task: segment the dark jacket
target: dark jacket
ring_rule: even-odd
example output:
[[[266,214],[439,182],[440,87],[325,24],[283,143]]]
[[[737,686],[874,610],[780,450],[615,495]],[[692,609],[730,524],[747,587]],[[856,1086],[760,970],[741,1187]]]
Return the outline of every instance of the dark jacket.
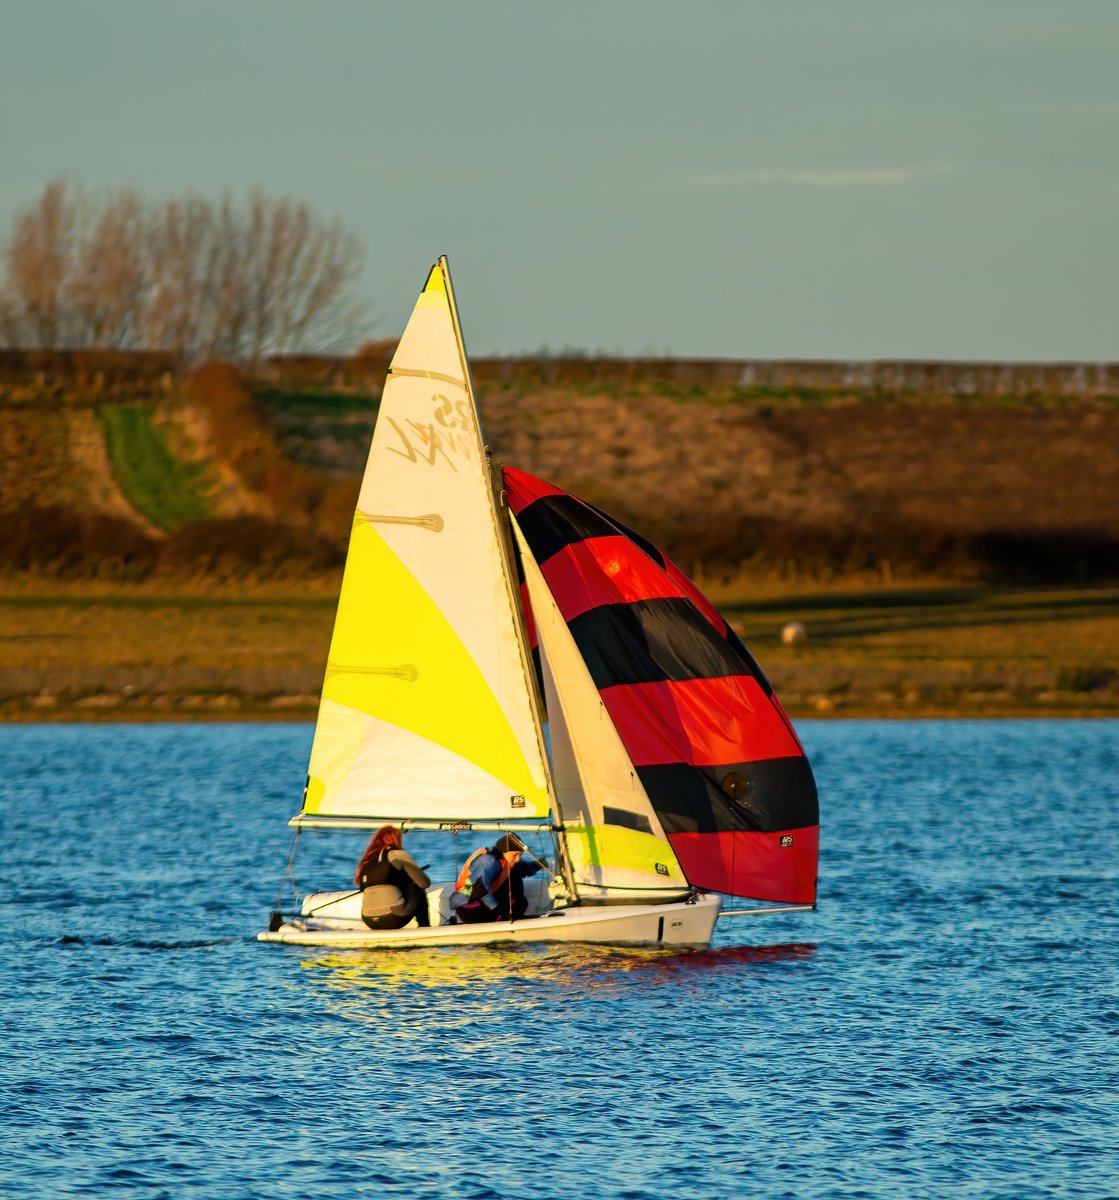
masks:
[[[429,877],[418,866],[407,852],[401,849],[392,849],[381,853],[367,867],[361,878],[363,917],[378,917],[391,915],[411,917],[430,883]]]

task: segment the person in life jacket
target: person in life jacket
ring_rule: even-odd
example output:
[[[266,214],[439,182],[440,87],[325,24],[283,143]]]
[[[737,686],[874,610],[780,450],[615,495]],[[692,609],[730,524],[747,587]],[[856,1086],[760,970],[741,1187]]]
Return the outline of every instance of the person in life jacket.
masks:
[[[402,847],[402,834],[399,828],[388,825],[376,830],[355,871],[354,884],[362,891],[362,919],[369,928],[380,930],[401,928],[414,918],[420,927],[430,926],[426,889],[430,884],[429,878]]]
[[[516,834],[505,834],[494,843],[493,847],[479,850],[467,860],[457,883],[458,894],[465,897],[465,901],[453,906],[459,920],[468,923],[476,923],[524,919],[527,907],[523,880],[539,871],[545,865],[538,860],[522,861],[526,846]]]

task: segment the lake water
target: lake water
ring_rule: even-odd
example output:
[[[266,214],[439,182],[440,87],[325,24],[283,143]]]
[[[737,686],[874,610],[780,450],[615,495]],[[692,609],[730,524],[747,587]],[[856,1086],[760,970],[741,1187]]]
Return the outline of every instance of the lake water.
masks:
[[[1116,1197],[1119,1185],[1119,722],[800,722],[821,788],[823,824],[819,912],[720,925],[711,951],[683,953],[559,947],[322,954],[255,943],[280,885],[311,737],[307,726],[0,727],[0,980],[5,1016],[0,1072],[6,1124],[0,1180],[1,1197],[260,1197],[643,1198]],[[364,836],[304,833],[296,873],[304,888],[345,886]],[[451,868],[453,855],[428,836],[409,837],[419,861]]]

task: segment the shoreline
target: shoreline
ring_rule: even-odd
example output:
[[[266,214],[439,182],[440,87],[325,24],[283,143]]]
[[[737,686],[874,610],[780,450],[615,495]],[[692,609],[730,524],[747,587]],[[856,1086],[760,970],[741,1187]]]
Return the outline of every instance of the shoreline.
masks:
[[[1051,588],[997,587],[943,580],[900,585],[850,578],[811,585],[774,579],[705,581],[706,589],[753,653],[792,719],[998,719],[1119,717],[1119,587]],[[111,586],[45,588],[40,580],[0,583],[0,724],[315,721],[337,601],[336,591],[327,586],[286,586],[278,582],[214,589],[199,581],[171,588]],[[794,621],[803,635],[792,645],[783,640],[783,629]]]
[[[290,704],[283,698],[270,703],[242,703],[235,698],[220,697],[188,698],[179,703],[141,705],[130,702],[109,703],[97,696],[84,701],[0,706],[0,726],[57,725],[88,724],[314,724],[318,705]],[[1086,703],[1056,699],[1032,704],[996,702],[953,706],[924,703],[826,705],[822,707],[782,703],[792,721],[875,720],[1035,720],[1060,719],[1119,720],[1119,709],[1108,703]]]

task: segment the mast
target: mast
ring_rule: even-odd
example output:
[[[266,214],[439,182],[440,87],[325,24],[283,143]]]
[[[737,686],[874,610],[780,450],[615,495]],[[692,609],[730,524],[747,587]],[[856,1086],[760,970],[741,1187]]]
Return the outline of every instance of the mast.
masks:
[[[494,533],[502,552],[503,575],[507,599],[516,637],[524,680],[531,698],[536,738],[541,759],[554,824],[559,826],[556,836],[560,870],[566,886],[573,897],[577,894],[568,856],[552,774],[543,732],[543,706],[532,665],[520,599],[514,584],[512,565],[512,536],[500,481],[500,471],[496,479],[487,445],[482,434],[480,416],[464,342],[447,258],[442,254],[437,261],[442,273],[470,408],[478,438],[485,451],[489,483],[490,511]]]

